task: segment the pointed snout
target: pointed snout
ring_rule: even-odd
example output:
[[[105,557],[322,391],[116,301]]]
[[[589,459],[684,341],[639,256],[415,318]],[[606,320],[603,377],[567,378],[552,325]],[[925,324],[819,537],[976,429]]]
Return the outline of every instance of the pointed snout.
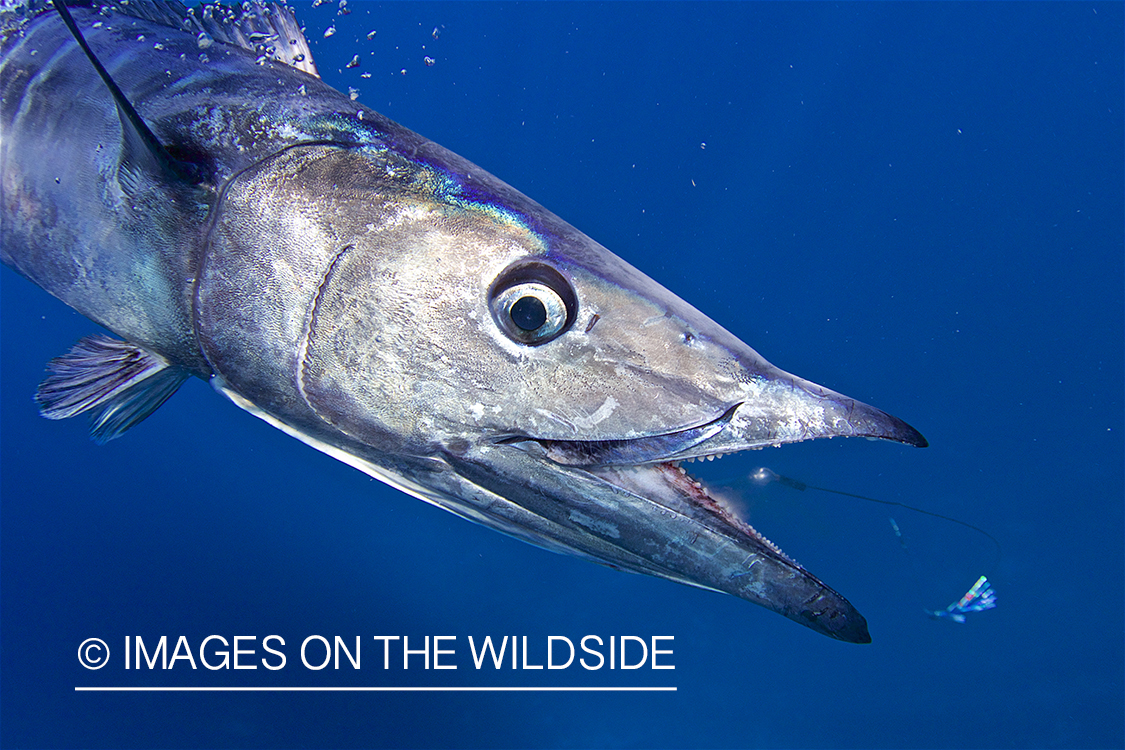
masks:
[[[793,381],[791,385],[795,406],[799,411],[799,404],[804,403],[812,411],[823,409],[822,427],[824,433],[809,435],[814,438],[840,436],[876,438],[898,442],[921,448],[928,446],[928,441],[919,431],[899,418],[867,404],[850,398],[831,390],[796,377],[790,376]]]
[[[695,446],[683,456],[732,451],[831,437],[862,437],[894,441],[917,447],[926,447],[929,443],[920,432],[902,420],[874,407],[772,367],[767,375],[759,375],[747,389],[722,432],[710,439]]]

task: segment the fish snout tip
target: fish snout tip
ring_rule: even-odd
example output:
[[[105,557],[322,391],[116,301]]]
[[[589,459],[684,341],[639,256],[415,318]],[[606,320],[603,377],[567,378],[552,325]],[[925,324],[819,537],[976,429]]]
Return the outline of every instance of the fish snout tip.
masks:
[[[879,436],[915,447],[921,448],[925,448],[929,446],[928,440],[915,428],[904,421],[892,415],[884,413],[889,423],[888,435],[884,436]]]
[[[843,412],[840,416],[848,427],[840,434],[849,434],[853,436],[887,440],[921,448],[930,446],[928,440],[915,428],[903,420],[868,404],[845,397],[834,394],[831,398]]]
[[[839,641],[857,644],[870,644],[872,640],[866,618],[847,602],[843,599],[843,604],[829,613],[802,612],[806,620],[805,624],[812,629]]]

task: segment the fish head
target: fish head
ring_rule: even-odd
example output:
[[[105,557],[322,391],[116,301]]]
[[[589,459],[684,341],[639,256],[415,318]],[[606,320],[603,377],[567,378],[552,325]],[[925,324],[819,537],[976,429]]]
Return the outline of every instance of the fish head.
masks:
[[[925,446],[924,437],[897,418],[774,367],[733,335],[626,262],[502,182],[434,144],[420,143],[408,155],[381,149],[314,146],[290,151],[231,185],[216,227],[214,256],[230,253],[274,259],[265,276],[283,277],[298,313],[288,319],[290,398],[314,416],[286,418],[284,404],[264,408],[290,425],[315,420],[307,441],[433,503],[536,544],[617,567],[724,592],[761,604],[822,633],[850,642],[869,642],[866,622],[851,605],[719,503],[679,465],[688,459],[824,437],[863,436]],[[278,307],[275,296],[248,286],[238,293]],[[296,257],[307,258],[300,269],[276,267]],[[231,387],[253,402],[253,387]]]

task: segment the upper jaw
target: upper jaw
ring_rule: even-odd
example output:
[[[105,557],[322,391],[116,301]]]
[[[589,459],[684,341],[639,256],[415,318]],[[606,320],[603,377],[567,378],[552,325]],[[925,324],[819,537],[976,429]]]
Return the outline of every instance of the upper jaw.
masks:
[[[561,465],[590,468],[669,462],[825,437],[863,437],[893,441],[924,448],[929,444],[918,431],[903,421],[880,410],[809,382],[791,376],[787,379],[768,382],[760,390],[754,400],[736,403],[714,419],[704,423],[639,438],[592,440],[547,440],[530,437],[507,437],[497,442],[518,444],[526,450],[542,453],[548,460]]]

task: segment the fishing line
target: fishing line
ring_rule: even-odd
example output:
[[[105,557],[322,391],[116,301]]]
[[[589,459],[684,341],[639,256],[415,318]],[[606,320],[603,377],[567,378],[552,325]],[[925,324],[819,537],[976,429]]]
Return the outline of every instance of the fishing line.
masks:
[[[766,467],[761,467],[749,475],[749,479],[759,487],[774,482],[798,491],[814,490],[889,506],[894,506],[954,523],[983,535],[994,545],[996,556],[986,575],[982,575],[960,600],[943,609],[933,610],[923,605],[923,609],[932,619],[945,618],[964,623],[966,613],[986,610],[996,606],[996,597],[987,578],[996,569],[1002,557],[1002,547],[998,540],[987,531],[963,520],[895,501],[884,500],[854,493],[814,485],[779,474]],[[896,520],[890,516],[890,524],[910,564],[915,580],[920,604],[922,587],[920,575],[904,535]]]
[[[984,529],[962,520],[899,502],[879,499],[858,494],[813,485],[779,474],[762,466],[750,475],[750,479],[759,486],[765,486],[771,482],[775,482],[799,491],[812,490],[863,500],[874,503],[905,508],[911,511],[937,518],[963,526],[982,535],[993,543],[996,553],[996,558],[989,570],[990,574],[996,568],[1002,556],[1002,547],[998,540]],[[891,519],[892,527],[905,551],[906,545],[897,524]]]

